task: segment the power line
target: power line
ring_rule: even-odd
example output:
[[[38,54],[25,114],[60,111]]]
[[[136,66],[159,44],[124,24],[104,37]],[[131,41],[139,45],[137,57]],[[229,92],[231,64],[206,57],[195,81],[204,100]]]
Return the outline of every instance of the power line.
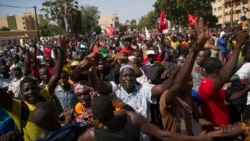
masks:
[[[34,8],[34,6],[32,7],[26,7],[18,6],[8,5],[0,4],[0,6],[8,7],[17,8]]]

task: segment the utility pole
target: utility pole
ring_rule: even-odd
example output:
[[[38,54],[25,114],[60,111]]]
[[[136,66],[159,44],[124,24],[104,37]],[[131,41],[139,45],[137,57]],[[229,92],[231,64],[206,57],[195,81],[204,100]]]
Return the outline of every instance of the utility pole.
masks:
[[[40,36],[39,31],[38,21],[36,9],[36,6],[34,6],[35,16],[36,23],[37,29],[37,34],[38,42],[40,40]]]
[[[230,24],[232,28],[233,25],[233,0],[231,0],[231,5],[230,18]]]

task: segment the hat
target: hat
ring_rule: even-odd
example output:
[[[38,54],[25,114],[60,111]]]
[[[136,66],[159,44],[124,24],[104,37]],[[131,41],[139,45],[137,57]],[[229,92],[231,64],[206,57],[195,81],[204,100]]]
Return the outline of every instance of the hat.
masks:
[[[79,63],[79,61],[74,61],[69,65],[72,66],[77,66]]]
[[[221,33],[220,31],[220,36],[218,37],[222,38],[225,34],[225,32],[223,30]]]
[[[146,53],[146,55],[155,55],[155,51],[153,50],[147,50]]]
[[[132,55],[133,56],[129,56],[128,59],[130,61],[134,61],[132,60],[136,59],[136,57]]]

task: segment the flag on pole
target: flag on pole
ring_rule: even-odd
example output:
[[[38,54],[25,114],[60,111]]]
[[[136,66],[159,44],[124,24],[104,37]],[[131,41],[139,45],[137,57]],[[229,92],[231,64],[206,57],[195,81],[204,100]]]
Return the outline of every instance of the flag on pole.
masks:
[[[193,25],[195,25],[196,21],[196,17],[194,15],[190,14],[188,14],[188,24]]]
[[[149,32],[145,26],[145,32],[147,41],[148,39],[149,41],[151,37]]]
[[[158,27],[158,31],[161,33],[164,31],[162,30],[168,29],[168,24],[167,20],[165,16],[164,10],[161,10],[159,23]]]
[[[105,26],[105,28],[107,35],[112,36],[113,36],[114,32],[114,28],[109,26]]]

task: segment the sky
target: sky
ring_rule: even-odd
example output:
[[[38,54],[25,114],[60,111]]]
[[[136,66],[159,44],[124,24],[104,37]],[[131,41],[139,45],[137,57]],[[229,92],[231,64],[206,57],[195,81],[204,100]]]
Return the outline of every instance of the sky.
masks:
[[[125,23],[126,20],[130,20],[134,19],[138,22],[140,18],[148,13],[149,11],[154,9],[153,6],[156,0],[78,0],[80,6],[81,5],[89,5],[98,7],[98,9],[101,13],[101,15],[104,14],[117,14],[121,23]],[[30,7],[37,6],[37,13],[41,13],[40,9],[42,8],[42,3],[48,0],[0,0],[0,5],[7,5],[25,7]],[[25,12],[34,12],[34,8],[14,8],[10,7],[0,6],[0,16],[13,15],[20,15]]]

